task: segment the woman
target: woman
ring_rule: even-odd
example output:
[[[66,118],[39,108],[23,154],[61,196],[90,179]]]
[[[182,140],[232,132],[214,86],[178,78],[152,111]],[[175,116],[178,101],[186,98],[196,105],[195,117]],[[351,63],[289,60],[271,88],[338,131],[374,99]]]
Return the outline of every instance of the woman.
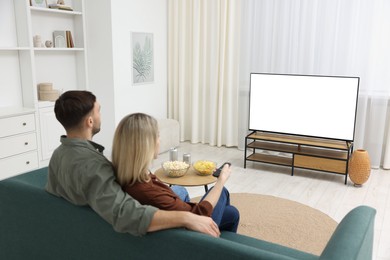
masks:
[[[158,156],[160,142],[157,121],[152,117],[148,115],[140,113],[135,113],[124,117],[119,124],[116,130],[113,143],[112,160],[116,174],[117,179],[123,189],[142,204],[148,204],[166,210],[190,211],[199,215],[211,216],[221,230],[236,232],[239,221],[239,212],[234,206],[230,205],[229,192],[223,187],[230,175],[231,170],[229,165],[225,165],[214,187],[208,191],[199,203],[183,202],[168,186],[163,183],[153,174],[149,170],[150,164]]]

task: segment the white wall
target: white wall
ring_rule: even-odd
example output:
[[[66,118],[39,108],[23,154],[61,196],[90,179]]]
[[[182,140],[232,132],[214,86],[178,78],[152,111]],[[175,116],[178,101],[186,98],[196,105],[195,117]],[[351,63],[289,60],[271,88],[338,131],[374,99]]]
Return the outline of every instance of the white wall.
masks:
[[[107,0],[86,0],[86,14],[89,85],[89,90],[96,94],[102,108],[102,131],[93,139],[106,147],[105,155],[110,156],[113,136],[116,126],[123,117],[129,113],[140,112],[147,113],[157,118],[167,118],[167,0],[117,0],[113,1]],[[132,86],[132,65],[131,32],[141,32],[154,33],[154,83]]]
[[[102,126],[99,134],[95,136],[94,140],[106,147],[105,155],[109,156],[111,152],[111,146],[113,134],[115,130],[115,118],[113,68],[111,26],[111,4],[109,0],[101,0],[98,5],[94,0],[85,0],[86,26],[87,48],[87,55],[88,77],[89,81],[87,89],[93,92],[97,97],[98,101],[101,105]]]
[[[113,45],[114,71],[116,117],[117,123],[121,118],[129,113],[138,112],[148,113],[157,118],[166,118],[167,114],[167,13],[167,0],[117,0],[112,2],[112,19]],[[154,62],[155,66],[154,73],[155,83],[132,86],[132,61],[131,32],[142,32],[153,33],[154,49]]]

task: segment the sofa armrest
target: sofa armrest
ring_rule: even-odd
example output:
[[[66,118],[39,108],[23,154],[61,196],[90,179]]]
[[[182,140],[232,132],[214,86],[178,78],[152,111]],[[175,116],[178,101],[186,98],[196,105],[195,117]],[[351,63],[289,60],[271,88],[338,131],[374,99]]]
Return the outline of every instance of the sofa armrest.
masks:
[[[376,210],[367,206],[359,206],[349,212],[342,220],[331,237],[320,257],[320,259],[325,259],[330,260],[335,259],[346,259],[363,260],[372,259],[373,247],[374,222],[375,218]]]

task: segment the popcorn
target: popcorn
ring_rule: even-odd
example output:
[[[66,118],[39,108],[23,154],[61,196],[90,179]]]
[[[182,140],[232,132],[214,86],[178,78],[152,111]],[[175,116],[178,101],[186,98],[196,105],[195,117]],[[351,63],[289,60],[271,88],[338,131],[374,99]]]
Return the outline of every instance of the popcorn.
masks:
[[[184,175],[187,171],[189,167],[189,164],[186,163],[181,161],[167,161],[162,164],[162,166],[165,172],[171,177],[180,177]]]
[[[168,170],[180,170],[188,168],[190,166],[186,163],[181,161],[168,161],[163,163],[163,167]]]

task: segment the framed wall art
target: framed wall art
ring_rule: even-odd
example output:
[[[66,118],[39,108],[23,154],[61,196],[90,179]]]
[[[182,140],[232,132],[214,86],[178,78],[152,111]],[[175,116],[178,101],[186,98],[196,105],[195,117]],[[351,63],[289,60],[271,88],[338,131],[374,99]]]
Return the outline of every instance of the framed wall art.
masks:
[[[154,49],[153,34],[151,33],[134,32],[131,34],[132,42],[131,40],[132,46],[132,71],[133,85],[141,84],[150,83],[154,82]]]

